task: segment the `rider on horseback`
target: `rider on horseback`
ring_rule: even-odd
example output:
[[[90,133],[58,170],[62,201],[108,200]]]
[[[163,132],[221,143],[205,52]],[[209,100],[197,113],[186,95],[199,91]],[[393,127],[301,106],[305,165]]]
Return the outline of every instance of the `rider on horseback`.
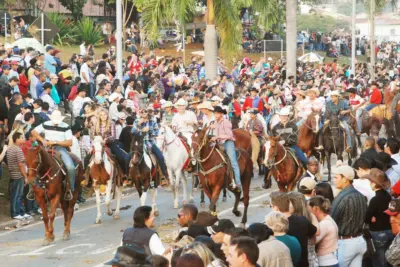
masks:
[[[307,165],[308,161],[303,151],[297,146],[298,140],[298,128],[294,122],[290,121],[289,120],[290,111],[286,108],[282,108],[279,112],[280,121],[277,125],[273,127],[272,132],[273,136],[280,136],[282,144],[287,147],[289,147],[294,150],[296,156],[300,161],[305,169],[307,169]]]
[[[355,116],[355,117],[357,124],[357,133],[355,134],[360,135],[361,133],[362,127],[362,123],[361,116],[363,109],[361,109],[361,105],[362,107],[365,103],[365,100],[360,96],[357,93],[356,95],[357,90],[354,88],[349,88],[345,91],[349,93],[349,103],[352,109],[356,111]]]
[[[147,110],[144,109],[140,111],[140,117],[136,119],[136,120],[132,128],[132,133],[136,135],[137,134],[141,134],[145,136],[143,140],[146,148],[150,148],[152,153],[156,156],[157,160],[160,165],[161,170],[166,179],[168,179],[168,174],[164,158],[162,153],[156,145],[155,139],[158,135],[159,130],[158,123],[150,118]]]
[[[250,118],[248,121],[246,126],[246,130],[251,134],[252,153],[253,169],[258,169],[258,164],[257,162],[260,150],[260,145],[264,144],[263,143],[264,129],[262,122],[257,118],[258,110],[254,109],[247,112],[250,114]]]
[[[32,131],[32,135],[38,140],[45,146],[52,146],[56,151],[60,153],[61,158],[66,168],[69,179],[69,188],[64,195],[64,199],[68,201],[73,198],[72,192],[74,191],[75,181],[75,164],[68,151],[67,152],[67,148],[72,146],[72,132],[68,124],[62,122],[65,117],[60,114],[62,113],[58,110],[55,110],[50,116],[49,114],[50,120],[43,123],[38,126]],[[44,133],[44,139],[40,134]]]
[[[232,125],[230,121],[224,118],[228,111],[217,105],[214,109],[215,122],[210,124],[210,128],[209,135],[212,135],[211,141],[223,145],[225,152],[228,156],[230,160],[234,174],[234,178],[236,178],[232,180],[232,189],[237,187],[240,191],[241,183],[240,174],[240,170],[238,162],[236,157],[236,153],[233,134],[232,129]]]
[[[346,100],[339,99],[340,95],[339,91],[332,91],[330,94],[331,100],[327,102],[326,107],[325,118],[328,118],[332,116],[339,116],[340,122],[341,120],[341,125],[344,129],[346,133],[347,142],[347,146],[346,151],[349,152],[352,150],[352,142],[351,137],[350,128],[347,122],[348,118],[348,115],[351,111],[349,104]],[[319,134],[319,146],[315,149],[322,150],[323,148],[323,128]],[[324,125],[328,125],[328,120],[326,120]]]
[[[177,133],[181,133],[186,139],[188,143],[189,146],[191,146],[191,137],[195,129],[198,125],[197,117],[195,113],[193,111],[187,110],[186,111],[187,103],[183,98],[179,99],[175,105],[177,107],[178,111],[174,116],[171,124],[174,129]]]

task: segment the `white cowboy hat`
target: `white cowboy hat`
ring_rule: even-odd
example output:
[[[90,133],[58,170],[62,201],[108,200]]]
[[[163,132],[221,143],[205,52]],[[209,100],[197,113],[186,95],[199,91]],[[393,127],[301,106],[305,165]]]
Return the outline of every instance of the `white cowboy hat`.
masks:
[[[197,109],[207,109],[213,111],[214,109],[214,108],[209,101],[204,101],[204,102],[198,105]]]
[[[53,124],[59,125],[57,124],[59,124],[64,120],[65,116],[62,116],[61,112],[59,110],[55,110],[51,113],[53,114],[48,115],[48,116]]]
[[[166,101],[162,107],[162,108],[173,107],[173,103],[170,101]]]
[[[213,81],[212,85],[210,86],[214,86],[219,84],[219,82],[217,81]]]
[[[212,102],[220,102],[223,100],[218,96],[213,96],[211,99]]]
[[[117,112],[117,114],[116,115],[118,119],[126,119],[127,117],[126,113],[124,112]]]
[[[275,95],[276,94],[281,95],[282,92],[281,91],[279,88],[275,88],[277,89],[274,89],[273,94]]]
[[[175,106],[187,106],[187,102],[182,98],[180,98],[175,104]]]
[[[289,116],[290,114],[290,113],[289,109],[285,108],[282,108],[279,112],[278,114],[281,116]]]
[[[118,93],[115,92],[111,94],[109,98],[110,103],[111,102],[114,102],[116,99],[121,98],[121,95]]]
[[[331,91],[329,94],[329,96],[338,96],[339,98],[340,94],[338,91]]]

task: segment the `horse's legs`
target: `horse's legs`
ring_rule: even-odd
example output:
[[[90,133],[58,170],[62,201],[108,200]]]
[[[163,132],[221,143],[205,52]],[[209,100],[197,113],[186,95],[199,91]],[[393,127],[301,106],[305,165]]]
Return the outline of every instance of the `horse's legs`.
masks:
[[[144,191],[145,192],[141,193],[140,200],[141,206],[144,206],[146,202],[147,197],[147,193],[148,187],[146,187],[145,186]]]
[[[210,203],[209,210],[214,213],[215,216],[216,214],[216,204],[218,200],[221,191],[221,187],[217,186],[218,187],[214,188],[210,199]]]
[[[203,189],[201,189],[201,198],[200,205],[203,209],[205,206],[205,194]]]
[[[63,240],[67,240],[69,239],[70,231],[70,224],[71,218],[70,220],[69,205],[69,201],[62,200],[61,202],[61,206],[64,214],[64,231]]]
[[[247,213],[249,202],[249,195],[251,179],[253,174],[249,171],[246,169],[244,173],[241,177],[242,177],[242,186],[243,198],[244,210],[241,223],[240,226],[244,228],[247,222]]]
[[[330,183],[331,179],[331,156],[330,152],[326,152],[327,165],[328,169],[328,180]]]
[[[117,202],[115,211],[114,215],[114,219],[119,219],[120,208],[120,204],[122,196],[122,192],[123,188],[122,186],[116,186],[116,196]]]
[[[222,202],[226,202],[227,198],[227,191],[225,187],[223,189],[223,193]]]
[[[179,172],[181,173],[182,180],[183,184],[183,192],[184,198],[183,203],[186,204],[187,202],[187,177],[185,175],[184,171]],[[192,195],[192,194],[191,192],[190,199],[191,201]]]
[[[99,185],[98,185],[94,187],[94,189],[96,196],[97,213],[97,216],[95,222],[96,224],[100,224],[101,222],[101,205],[100,194],[100,190]]]
[[[159,215],[159,213],[156,202],[157,191],[157,187],[155,187],[151,189],[152,197],[152,210],[154,211],[154,215],[157,216]]]
[[[195,185],[194,183],[194,179],[192,175],[192,183],[191,190],[189,198],[189,203],[194,203],[194,196],[193,198]],[[185,175],[185,180],[189,179],[187,178],[189,177]]]
[[[60,201],[60,195],[57,196],[57,195],[50,199],[50,205],[49,224],[49,241],[54,241],[54,221],[56,213],[56,210],[59,205]]]
[[[174,202],[173,208],[176,209],[179,207],[179,190],[180,174],[181,176],[180,171],[173,171],[169,171],[170,178],[172,173],[172,177],[171,182],[172,180],[171,187],[173,192]]]
[[[106,194],[105,201],[106,205],[107,213],[108,216],[112,216],[113,213],[110,206],[111,198],[112,182],[112,177],[109,177],[111,178],[107,181]]]
[[[277,183],[278,185],[279,191],[282,192],[286,192],[287,190],[285,186],[286,185],[284,185],[279,182]]]
[[[37,203],[41,209],[42,210],[42,214],[43,220],[45,227],[45,239],[43,243],[44,247],[45,246],[50,244],[49,237],[49,222],[47,206],[47,202],[45,196],[44,190],[40,189],[36,189],[38,190],[35,190],[35,194]]]
[[[233,192],[235,199],[234,205],[232,211],[232,213],[236,216],[240,216],[241,214],[241,213],[238,209],[239,201],[240,203],[240,192],[238,192],[235,190],[231,191]]]

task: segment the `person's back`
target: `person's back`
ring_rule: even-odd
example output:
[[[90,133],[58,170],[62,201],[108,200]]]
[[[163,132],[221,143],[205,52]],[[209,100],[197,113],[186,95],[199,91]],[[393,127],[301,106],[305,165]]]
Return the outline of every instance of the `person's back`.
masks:
[[[286,234],[286,235],[279,236],[275,236],[277,240],[278,240],[285,244],[289,249],[293,264],[296,265],[299,261],[301,257],[301,252],[302,252],[300,243],[299,242],[297,238]]]
[[[122,241],[124,246],[135,246],[139,248],[144,248],[146,255],[150,255],[152,254],[150,250],[150,240],[153,235],[155,232],[152,230],[148,228],[140,228],[130,227],[132,228],[128,228],[124,231]]]
[[[317,229],[305,216],[292,215],[288,217],[289,223],[289,230],[287,234],[297,238],[301,246],[301,258],[297,265],[298,266],[308,266],[308,239],[314,236],[317,230]]]
[[[262,267],[289,267],[293,266],[289,248],[283,243],[271,235],[268,239],[258,244],[259,249],[260,253],[257,263]]]

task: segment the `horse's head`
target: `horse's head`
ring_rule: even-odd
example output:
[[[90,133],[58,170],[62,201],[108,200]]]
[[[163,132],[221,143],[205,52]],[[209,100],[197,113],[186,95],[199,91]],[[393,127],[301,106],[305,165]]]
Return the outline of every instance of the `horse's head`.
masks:
[[[206,133],[208,129],[208,127],[203,128],[205,129],[199,129],[195,131],[192,135],[192,143],[191,154],[192,158],[196,158],[196,155],[200,153],[200,151],[208,140],[208,138],[206,135]]]
[[[94,163],[96,164],[100,164],[103,162],[104,144],[103,138],[100,136],[95,136],[94,141],[93,139],[94,157]]]
[[[40,153],[40,146],[36,146],[38,147],[33,147],[29,149],[28,149],[26,157],[27,173],[28,179],[29,181],[33,181],[38,175],[39,170],[42,164],[42,159]]]
[[[331,132],[331,135],[335,137],[338,137],[340,134],[339,130],[340,126],[340,122],[339,117],[338,115],[332,115],[328,118],[329,122],[329,128]]]
[[[131,149],[132,155],[132,159],[131,161],[133,165],[138,165],[141,161],[143,159],[144,147],[144,135],[136,134],[132,137]]]
[[[276,156],[277,156],[280,137],[278,136],[270,136],[268,141],[265,144],[265,162],[264,162],[267,168],[271,168],[274,165]]]
[[[313,111],[307,118],[307,119],[305,122],[305,126],[307,127],[315,133],[318,133],[320,129],[320,124],[321,116],[319,112],[317,112]]]

